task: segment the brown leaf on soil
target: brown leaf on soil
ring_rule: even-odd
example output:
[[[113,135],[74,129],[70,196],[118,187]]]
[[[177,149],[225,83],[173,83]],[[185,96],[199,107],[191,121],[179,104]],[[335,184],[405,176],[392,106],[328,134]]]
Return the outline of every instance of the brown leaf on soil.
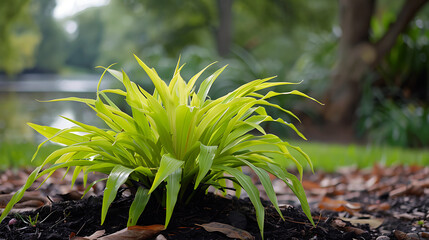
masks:
[[[347,232],[353,232],[358,235],[361,235],[368,232],[359,228],[349,226],[342,229]]]
[[[391,207],[389,203],[380,203],[378,204],[374,204],[368,205],[367,210],[370,211],[386,211],[390,209]]]
[[[0,193],[9,193],[13,191],[14,191],[15,187],[12,183],[8,182],[2,183],[1,181],[0,183]]]
[[[369,225],[371,229],[373,229],[377,228],[382,225],[383,221],[384,220],[379,218],[361,219],[356,219],[350,218],[340,217],[341,220],[347,221],[351,223],[353,225],[359,224],[362,225],[368,224]]]
[[[207,231],[209,232],[213,232],[215,231],[220,232],[226,235],[227,237],[236,239],[245,240],[253,240],[254,238],[251,234],[244,230],[234,227],[230,225],[217,222],[210,222],[212,223],[202,224],[203,225],[195,224],[202,227]]]
[[[348,232],[353,232],[358,235],[362,235],[362,234],[366,233],[366,231],[356,227],[351,226],[347,226],[347,225],[348,224],[340,219],[336,219],[331,222],[331,226],[332,226],[340,230]]]
[[[391,197],[396,197],[404,195],[411,195],[420,196],[424,195],[424,188],[421,187],[420,184],[415,184],[417,185],[407,186],[402,186],[395,189],[390,192],[389,195]]]
[[[335,227],[342,228],[346,226],[346,222],[345,222],[340,219],[337,219],[333,220],[333,221],[331,225],[333,225]]]
[[[401,219],[412,220],[418,219],[418,217],[412,214],[406,213],[395,213],[393,214],[395,218]]]
[[[26,200],[28,201],[21,202],[14,205],[15,208],[37,208],[42,206],[45,205],[45,202],[40,200]]]
[[[74,232],[70,234],[69,240],[96,240],[100,237],[105,234],[105,230],[101,230],[94,232],[92,235],[84,237],[75,236],[75,234]]]
[[[164,225],[156,224],[155,225],[143,226],[132,226],[121,230],[112,234],[99,238],[97,239],[100,240],[114,240],[119,239],[138,240],[142,240],[151,239],[160,232],[165,229]]]
[[[324,178],[320,181],[320,186],[323,187],[334,187],[339,184],[344,182],[342,180],[340,177],[326,177]]]
[[[165,229],[163,225],[150,225],[148,226],[134,226],[126,228],[112,234],[101,237],[105,234],[105,230],[100,230],[93,233],[92,235],[83,237],[79,237],[72,233],[69,238],[71,240],[113,240],[117,239],[134,240],[142,240],[151,239],[161,231]]]
[[[375,176],[379,177],[379,178],[383,177],[383,176],[385,173],[384,168],[377,163],[376,162],[373,166],[372,171],[372,175]]]
[[[19,202],[22,204],[17,204],[16,203],[15,208],[35,207],[34,206],[38,207],[45,204],[47,201],[47,199],[39,193],[41,192],[25,192],[24,195]],[[12,192],[9,194],[0,194],[0,208],[5,208],[6,206],[13,196]],[[30,201],[32,201],[27,204],[29,205],[23,203]]]
[[[366,189],[370,189],[376,185],[378,182],[379,184],[380,178],[377,176],[372,176],[372,177],[368,179],[365,183],[365,185]]]
[[[65,194],[58,194],[62,199],[67,201],[68,200],[80,200],[82,198],[83,194],[80,192],[76,190],[73,190]]]
[[[399,240],[407,240],[411,239],[406,235],[407,234],[403,232],[398,230],[394,230],[394,236]]]
[[[304,180],[303,179],[302,184],[305,190],[309,190],[311,191],[313,189],[318,189],[322,187],[319,185],[320,184],[312,181]]]
[[[345,211],[351,214],[353,214],[356,212],[360,211],[361,207],[362,206],[358,203],[354,203],[343,200],[338,200],[327,197],[324,197],[319,203],[319,209],[323,209],[341,212]]]
[[[421,238],[429,239],[429,232],[421,232],[420,235]]]

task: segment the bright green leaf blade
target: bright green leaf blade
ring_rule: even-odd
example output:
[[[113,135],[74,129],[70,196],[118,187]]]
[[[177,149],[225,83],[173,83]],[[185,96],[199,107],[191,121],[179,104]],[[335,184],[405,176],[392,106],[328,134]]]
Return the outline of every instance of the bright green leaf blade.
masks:
[[[299,200],[301,204],[301,209],[302,207],[303,211],[311,223],[314,225],[314,222],[311,215],[311,211],[306,197],[304,188],[299,180],[296,176],[292,174],[287,172],[286,169],[284,169],[274,164],[268,164],[271,173],[286,183],[291,190],[292,190]]]
[[[116,70],[110,69],[106,69],[113,77],[121,82],[123,82],[123,78],[121,77],[123,77],[122,72]]]
[[[218,70],[202,82],[198,91],[198,93],[197,95],[201,102],[202,103],[204,102],[210,89],[212,85],[216,79],[222,72],[226,67],[227,66],[225,66]]]
[[[187,85],[187,92],[190,92],[193,88],[195,84],[195,83],[197,80],[205,70],[217,62],[214,62],[210,64],[203,69],[195,75],[190,79]]]
[[[107,180],[107,178],[102,178],[94,181],[89,185],[88,186],[85,190],[82,195],[82,198],[90,191],[93,186],[99,182]]]
[[[148,189],[142,188],[144,187],[139,187],[137,191],[134,199],[130,207],[129,212],[129,219],[128,217],[127,227],[134,226],[136,225],[138,220],[140,216],[143,212],[150,198],[150,194],[148,194]]]
[[[149,190],[149,194],[150,194],[157,188],[159,184],[163,181],[171,174],[181,167],[184,163],[184,162],[171,157],[166,155],[164,155],[161,160],[160,162],[160,166],[155,176],[151,189]]]
[[[217,146],[207,146],[203,144],[200,144],[200,153],[197,158],[198,166],[199,169],[194,188],[195,189],[197,188],[201,181],[206,175],[210,169],[212,165],[217,149]]]
[[[167,179],[166,192],[167,197],[166,202],[166,216],[165,227],[167,227],[171,218],[178,196],[181,185],[180,180],[181,180],[182,170],[179,168],[173,173],[169,175]]]
[[[75,134],[67,132],[64,132],[58,133],[63,130],[47,126],[44,126],[32,123],[27,123],[29,126],[53,142],[60,143],[66,145],[71,145],[79,142],[88,141],[89,139],[88,137]]]
[[[116,165],[112,170],[108,178],[104,192],[103,197],[102,209],[101,222],[101,226],[104,222],[105,218],[107,214],[107,211],[111,204],[115,198],[118,190],[121,185],[125,183],[128,178],[128,177],[134,170],[123,166],[121,165]]]
[[[271,181],[269,175],[264,169],[257,167],[251,163],[245,160],[240,160],[242,161],[254,171],[257,175],[264,188],[265,191],[271,202],[279,214],[282,218],[284,221],[284,218],[278,205],[277,197],[275,192]]]
[[[161,98],[166,107],[168,107],[171,103],[171,97],[168,90],[168,87],[164,81],[163,82],[154,69],[149,68],[144,62],[135,55],[134,56],[139,64],[149,76],[155,86],[155,87]]]
[[[38,167],[29,175],[25,184],[25,185],[20,188],[13,196],[3,211],[0,217],[0,222],[1,222],[6,218],[8,214],[16,203],[20,201],[24,195],[25,191],[33,184],[37,177],[39,172],[41,169],[41,167]]]

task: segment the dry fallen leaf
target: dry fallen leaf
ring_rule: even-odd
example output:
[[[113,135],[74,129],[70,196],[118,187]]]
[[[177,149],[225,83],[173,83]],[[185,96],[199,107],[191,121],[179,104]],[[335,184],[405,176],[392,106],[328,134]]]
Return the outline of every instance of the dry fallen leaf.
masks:
[[[406,213],[395,213],[393,214],[395,218],[402,219],[411,220],[409,221],[414,220],[418,219],[418,217],[412,214]]]
[[[405,232],[404,232],[397,230],[392,231],[394,232],[394,236],[399,240],[409,240],[409,239]]]
[[[305,190],[319,189],[322,188],[319,183],[313,182],[314,181],[303,180],[302,184]]]
[[[234,227],[230,225],[217,222],[210,222],[212,223],[202,224],[203,225],[195,224],[202,227],[207,231],[209,232],[213,232],[215,231],[220,232],[226,235],[227,237],[236,239],[245,240],[253,240],[254,238],[251,234],[244,230]]]
[[[334,211],[341,212],[345,211],[351,214],[353,214],[361,209],[361,205],[358,203],[349,202],[344,200],[338,200],[327,197],[324,197],[319,203],[319,209],[325,209]]]
[[[359,228],[348,226],[344,228],[343,230],[347,232],[352,232],[358,235],[361,235],[368,232]]]
[[[340,217],[341,220],[347,221],[351,223],[352,225],[361,224],[361,225],[368,224],[372,230],[373,229],[377,228],[383,223],[383,219],[378,218],[362,219],[356,219],[350,218]]]
[[[70,234],[69,240],[96,240],[100,237],[105,234],[105,230],[101,230],[94,232],[92,235],[83,237],[75,236],[75,233]]]
[[[142,240],[151,239],[160,232],[165,229],[164,225],[156,224],[155,225],[143,226],[134,226],[126,228],[112,234],[99,238],[97,239],[100,240],[115,240],[119,239],[134,240]]]
[[[420,196],[424,195],[424,188],[423,188],[419,185],[415,184],[417,185],[406,186],[402,186],[397,188],[393,190],[389,193],[389,197],[396,197],[404,195],[413,195]]]
[[[343,220],[339,218],[340,219],[335,219],[331,222],[331,226],[332,226],[335,228],[339,229],[343,231],[349,232],[353,232],[358,235],[362,235],[362,234],[366,233],[366,231],[359,228],[358,228],[351,226],[347,226],[347,223],[343,221]]]
[[[73,200],[80,200],[82,198],[83,194],[80,192],[76,190],[72,190],[67,193],[63,194],[58,194],[58,196],[60,196],[64,201]]]
[[[19,203],[23,203],[28,201],[33,201],[28,204],[32,206],[33,208],[36,202],[38,206],[45,204],[47,202],[47,198],[43,196],[40,192],[35,191],[31,191],[29,192],[25,192]],[[0,194],[0,208],[5,208],[9,201],[12,199],[13,195],[12,193],[8,194]],[[22,208],[26,207],[30,207],[23,204]],[[15,209],[19,207],[17,205],[15,205]]]
[[[390,209],[391,207],[389,203],[380,203],[378,204],[371,204],[367,206],[367,210],[370,211],[386,211]]]

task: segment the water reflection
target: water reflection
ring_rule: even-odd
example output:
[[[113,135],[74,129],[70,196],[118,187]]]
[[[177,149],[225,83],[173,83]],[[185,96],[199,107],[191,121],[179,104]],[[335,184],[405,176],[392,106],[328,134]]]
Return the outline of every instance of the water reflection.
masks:
[[[36,100],[48,100],[58,98],[70,97],[95,98],[95,94],[99,76],[95,76],[85,79],[62,79],[53,81],[49,80],[42,80],[40,76],[36,77],[34,75],[32,80],[30,80],[28,78],[15,81],[0,81],[0,142],[39,142],[45,140],[45,138],[30,128],[26,123],[31,122],[38,124],[52,126],[58,128],[65,128],[73,126],[73,124],[60,116],[64,116],[88,124],[103,126],[99,119],[95,115],[92,109],[82,103],[70,102],[40,102]],[[107,87],[108,83],[103,83],[103,88]]]

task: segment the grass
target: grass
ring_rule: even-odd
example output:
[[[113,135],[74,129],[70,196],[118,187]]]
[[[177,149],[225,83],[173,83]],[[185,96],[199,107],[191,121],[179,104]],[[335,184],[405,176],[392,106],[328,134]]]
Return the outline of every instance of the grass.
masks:
[[[425,149],[409,149],[397,147],[385,146],[377,146],[371,145],[363,146],[351,144],[352,145],[329,144],[313,142],[295,141],[290,143],[301,147],[303,151],[309,155],[312,161],[315,170],[324,170],[330,172],[335,171],[338,167],[351,166],[356,166],[360,168],[365,168],[370,167],[377,163],[388,166],[401,164],[408,165],[412,165],[429,166],[429,150]]]
[[[351,145],[329,144],[315,142],[293,141],[290,144],[299,146],[309,155],[313,162],[314,170],[324,170],[330,172],[335,171],[338,167],[351,166],[355,166],[362,168],[371,167],[374,163],[378,163],[389,166],[399,164],[429,166],[429,150],[421,149],[406,149],[397,147],[383,146],[367,146]],[[48,144],[40,150],[39,155],[32,164],[30,161],[37,147],[37,144],[28,142],[20,143],[10,143],[2,142],[0,145],[0,170],[4,170],[10,168],[16,168],[36,166],[42,162],[50,153],[59,148],[59,145]],[[305,165],[304,161],[301,162]]]
[[[41,164],[48,155],[55,150],[60,148],[60,146],[52,144],[46,144],[45,147],[40,150],[38,155],[35,160],[31,162],[32,157],[35,152],[37,148],[37,144],[30,142],[0,142],[0,170],[23,168],[29,167],[33,167]]]

